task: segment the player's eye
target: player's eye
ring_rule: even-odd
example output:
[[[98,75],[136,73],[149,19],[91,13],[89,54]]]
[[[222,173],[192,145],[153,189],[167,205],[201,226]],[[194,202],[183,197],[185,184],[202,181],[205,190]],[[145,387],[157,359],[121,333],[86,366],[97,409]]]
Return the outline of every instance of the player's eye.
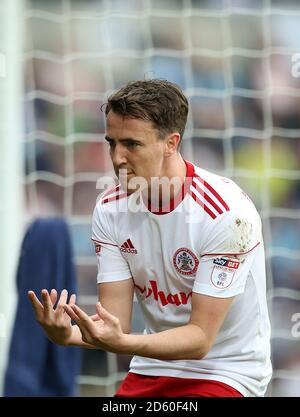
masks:
[[[138,143],[134,142],[126,142],[126,147],[130,149],[133,149],[137,147],[138,145]]]

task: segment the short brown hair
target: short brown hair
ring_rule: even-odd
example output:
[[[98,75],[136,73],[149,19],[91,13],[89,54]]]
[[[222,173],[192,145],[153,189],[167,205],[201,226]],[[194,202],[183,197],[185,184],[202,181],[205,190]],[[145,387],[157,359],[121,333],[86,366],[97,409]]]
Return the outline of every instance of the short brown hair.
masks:
[[[154,127],[158,130],[161,138],[165,137],[166,133],[179,132],[182,138],[184,132],[187,119],[188,109],[188,103],[187,99],[184,95],[179,86],[166,80],[154,79],[130,82],[115,93],[110,96],[106,105],[105,111],[106,117],[110,110],[125,117],[140,119],[152,122]]]

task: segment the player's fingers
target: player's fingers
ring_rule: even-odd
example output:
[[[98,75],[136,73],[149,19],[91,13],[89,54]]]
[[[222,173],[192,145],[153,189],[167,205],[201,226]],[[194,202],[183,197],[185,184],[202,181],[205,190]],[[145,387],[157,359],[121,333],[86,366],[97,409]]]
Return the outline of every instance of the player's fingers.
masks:
[[[44,310],[47,315],[51,314],[53,311],[53,305],[51,301],[50,296],[47,290],[45,289],[43,289],[41,293],[42,298],[44,307]]]
[[[72,309],[82,322],[91,322],[91,320],[89,316],[81,309],[78,306],[74,304],[70,306]]]
[[[68,302],[69,305],[77,303],[76,302],[76,294],[72,294],[69,300],[69,304]]]
[[[56,289],[52,289],[50,293],[50,298],[53,306],[54,306],[57,300],[58,295]]]
[[[102,306],[100,302],[99,301],[96,305],[96,309],[98,314],[104,321],[108,321],[112,323],[116,323],[118,320],[118,318],[110,313]]]
[[[68,295],[68,291],[65,289],[63,289],[61,293],[60,297],[58,301],[56,310],[56,314],[60,315],[61,314],[64,312],[64,306],[67,302]]]
[[[65,289],[63,289],[60,296],[58,303],[58,306],[61,306],[66,304],[68,296],[68,291]]]
[[[97,321],[101,320],[101,319],[98,314],[97,314],[90,316],[90,317],[92,321]]]
[[[70,307],[77,316],[80,322],[81,327],[84,327],[87,331],[92,333],[94,331],[95,327],[93,320],[81,309],[76,305],[71,305]],[[78,325],[78,320],[77,323]]]
[[[83,339],[87,340],[88,337],[89,339],[90,333],[85,324],[82,320],[74,310],[73,307],[75,306],[66,305],[63,307],[65,311],[70,317],[77,325],[82,333]]]
[[[28,291],[28,297],[30,301],[35,312],[37,318],[39,318],[42,314],[44,310],[44,308],[42,304],[38,299],[35,294],[34,291]]]
[[[69,315],[71,319],[75,321],[77,323],[78,320],[79,322],[79,318],[70,306],[71,305],[66,304],[62,306],[63,310]]]
[[[96,314],[91,316],[90,315],[91,320],[97,325],[97,327],[101,326],[100,327],[104,324],[103,318],[102,320],[98,314]]]

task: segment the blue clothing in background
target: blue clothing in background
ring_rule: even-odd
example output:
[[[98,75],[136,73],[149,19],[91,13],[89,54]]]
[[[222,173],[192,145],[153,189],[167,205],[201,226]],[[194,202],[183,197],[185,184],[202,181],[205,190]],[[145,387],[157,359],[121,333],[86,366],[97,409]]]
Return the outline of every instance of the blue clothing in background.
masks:
[[[39,219],[33,222],[26,234],[22,245],[17,275],[17,281],[18,301],[14,327],[11,340],[9,356],[4,385],[4,396],[71,396],[76,395],[76,378],[80,371],[80,348],[58,346],[49,341],[41,326],[37,322],[31,304],[27,296],[28,290],[34,290],[40,299],[41,289],[46,288],[50,292],[52,288],[56,289],[59,296],[62,289],[66,288],[69,292],[69,296],[73,293],[77,293],[77,284],[70,238],[68,227],[63,219],[52,218],[54,219]]]

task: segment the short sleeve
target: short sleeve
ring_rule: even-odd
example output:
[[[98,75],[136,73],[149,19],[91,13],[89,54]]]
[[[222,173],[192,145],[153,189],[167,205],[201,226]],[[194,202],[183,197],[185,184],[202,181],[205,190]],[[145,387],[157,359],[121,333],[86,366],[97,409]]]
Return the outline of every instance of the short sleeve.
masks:
[[[196,277],[194,283],[193,291],[197,293],[223,298],[230,297],[243,293],[251,267],[255,261],[258,251],[261,250],[262,241],[261,230],[261,223],[258,214],[252,215],[237,216],[231,213],[214,225],[206,239],[201,255]]]
[[[99,201],[94,210],[92,224],[92,240],[94,244],[97,258],[98,271],[97,278],[97,283],[110,282],[125,280],[131,278],[132,275],[128,264],[122,255],[120,250],[116,241],[112,236],[105,213],[101,209]]]

